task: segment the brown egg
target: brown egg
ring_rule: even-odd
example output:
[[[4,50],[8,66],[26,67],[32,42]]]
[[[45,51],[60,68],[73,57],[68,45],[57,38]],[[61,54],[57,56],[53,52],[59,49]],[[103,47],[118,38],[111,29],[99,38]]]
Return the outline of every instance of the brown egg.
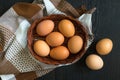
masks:
[[[59,32],[54,32],[50,33],[46,38],[46,41],[49,45],[53,47],[53,46],[57,46],[61,45],[64,41],[64,36]]]
[[[44,57],[49,55],[50,49],[48,45],[45,41],[41,40],[39,40],[35,42],[33,46],[33,48],[36,54],[38,54],[40,56]]]
[[[108,39],[109,38],[105,38],[101,40],[96,44],[96,49],[99,54],[102,55],[106,55],[110,53],[112,49],[113,45],[112,40]]]
[[[60,32],[66,37],[70,37],[74,35],[75,33],[75,29],[73,24],[70,20],[64,19],[65,20],[61,20],[59,23],[58,27]]]
[[[88,67],[89,68],[93,70],[98,70],[102,68],[104,64],[102,58],[95,54],[89,54],[91,55],[87,56],[86,60],[86,64]]]
[[[50,51],[50,57],[56,60],[64,60],[68,58],[69,54],[69,52],[67,48],[63,46],[58,46],[54,48]]]
[[[41,36],[45,36],[51,32],[53,31],[54,27],[54,22],[51,20],[44,20],[38,24],[36,30],[37,34],[39,34]]]
[[[72,54],[76,54],[77,53],[82,49],[83,43],[83,39],[79,36],[76,35],[76,36],[71,37],[68,41],[68,48]]]

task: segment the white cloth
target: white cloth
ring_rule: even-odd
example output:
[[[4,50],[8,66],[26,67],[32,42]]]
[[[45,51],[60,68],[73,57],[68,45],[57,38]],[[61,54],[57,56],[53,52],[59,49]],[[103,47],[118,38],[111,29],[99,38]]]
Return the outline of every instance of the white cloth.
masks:
[[[11,74],[7,75],[0,75],[0,78],[3,80],[16,80],[15,76],[13,75],[15,74]]]
[[[31,71],[36,69],[36,70],[41,68],[42,67],[43,69],[47,69],[52,68],[54,69],[56,66],[44,64],[45,63],[41,63],[33,59],[31,61],[31,58],[27,55],[25,54],[21,54],[21,53],[17,56],[16,57],[16,61],[17,61],[21,64],[16,64],[15,60],[11,60],[11,57],[15,56],[16,53],[13,52],[13,53],[7,55],[4,57],[8,57],[7,58],[19,71],[24,72]],[[25,19],[21,17],[17,17],[19,16],[16,17],[18,18],[15,17],[14,21],[15,20],[15,22],[13,21],[12,22],[11,26],[12,25],[12,26],[16,26],[17,30],[15,31],[15,35],[16,39],[21,45],[24,49],[26,47],[27,43],[27,31],[30,26],[30,23]],[[92,21],[91,23],[92,14],[84,14],[77,19],[80,21],[85,27],[86,25],[86,28],[91,36],[92,34],[93,36],[92,32]],[[47,11],[48,15],[53,14],[62,14],[66,15],[66,14],[56,9],[54,5],[52,4],[50,0],[43,0],[45,5],[45,7]],[[2,79],[3,80],[15,80],[15,78],[13,74],[9,75],[0,75]],[[5,20],[4,22],[2,21],[4,23],[0,24],[4,26],[8,27],[11,25],[8,25],[6,26]],[[14,52],[13,47],[13,46],[10,47]],[[10,12],[16,15],[14,11],[12,10],[14,12]],[[16,22],[15,24],[17,18],[17,22],[18,21],[17,25]],[[6,15],[2,16],[5,17],[5,16]],[[34,67],[31,66],[34,65]],[[9,18],[8,20],[10,21]],[[91,43],[88,45],[89,46]],[[29,57],[30,59],[28,59]],[[8,52],[9,54],[9,51]],[[22,65],[24,66],[21,66]]]

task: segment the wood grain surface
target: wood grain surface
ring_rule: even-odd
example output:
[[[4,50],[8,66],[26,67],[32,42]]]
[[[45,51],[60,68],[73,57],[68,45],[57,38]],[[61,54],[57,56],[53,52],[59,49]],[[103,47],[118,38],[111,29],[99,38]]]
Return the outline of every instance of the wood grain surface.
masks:
[[[36,79],[39,80],[120,80],[120,0],[66,0],[69,2],[75,7],[77,8],[83,4],[85,4],[86,5],[88,9],[90,9],[94,7],[98,8],[97,9],[93,15],[92,17],[93,29],[94,36],[95,38],[93,43],[87,51],[83,58],[76,63],[72,65],[63,67],[57,68],[53,71],[40,78]],[[101,70],[95,71],[93,71],[87,68],[87,67],[85,64],[85,59],[89,54],[93,53],[97,54],[96,49],[95,51],[95,46],[98,40],[102,39],[103,38],[107,38],[105,37],[112,39],[113,43],[113,49],[110,54],[105,56],[101,56],[104,62],[104,66]],[[13,5],[14,3],[19,2],[31,2],[34,0],[0,0],[0,15],[1,15]]]

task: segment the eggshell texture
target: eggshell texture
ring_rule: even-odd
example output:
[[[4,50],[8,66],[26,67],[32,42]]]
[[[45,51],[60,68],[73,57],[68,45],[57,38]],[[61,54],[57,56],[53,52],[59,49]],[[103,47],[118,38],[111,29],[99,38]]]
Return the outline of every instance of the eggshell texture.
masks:
[[[54,27],[54,22],[51,20],[44,20],[38,24],[36,28],[37,35],[38,34],[41,36],[46,36],[48,34],[53,31]]]
[[[102,59],[102,58],[95,54],[89,54],[91,55],[87,56],[86,60],[86,64],[88,67],[89,68],[93,70],[98,70],[102,68],[104,64],[104,63]]]
[[[68,48],[72,54],[76,54],[77,53],[82,49],[83,43],[83,39],[79,36],[76,35],[76,36],[71,37],[68,42]]]
[[[38,54],[40,56],[44,57],[49,55],[50,49],[46,42],[42,40],[39,40],[35,42],[33,48],[36,54]]]
[[[63,46],[58,46],[54,48],[50,51],[50,57],[56,60],[64,60],[69,56],[69,52],[67,48]]]
[[[59,32],[54,32],[50,33],[46,38],[46,41],[49,45],[53,47],[53,46],[57,46],[61,45],[64,41],[64,36]]]
[[[64,19],[60,21],[58,27],[59,31],[66,37],[70,37],[74,35],[75,33],[75,29],[73,24],[70,20]]]
[[[110,53],[112,49],[113,45],[112,40],[108,39],[109,38],[105,38],[101,40],[96,44],[96,49],[99,54],[102,55],[106,55]]]

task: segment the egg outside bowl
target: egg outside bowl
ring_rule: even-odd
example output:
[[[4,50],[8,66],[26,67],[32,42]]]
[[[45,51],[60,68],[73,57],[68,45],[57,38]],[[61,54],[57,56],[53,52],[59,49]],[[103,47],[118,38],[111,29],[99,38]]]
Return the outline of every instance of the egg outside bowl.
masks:
[[[85,53],[87,45],[88,38],[88,34],[86,30],[81,23],[77,20],[69,16],[68,16],[61,14],[51,14],[53,15],[46,16],[40,19],[38,19],[33,22],[28,30],[27,35],[28,48],[30,52],[30,53],[34,59],[41,63],[41,62],[45,64],[50,65],[60,66],[69,65],[74,63],[80,59],[81,59],[81,58]],[[41,40],[45,40],[46,35],[45,37],[43,37],[39,36],[36,32],[36,27],[38,24],[39,23],[44,20],[48,20],[48,19],[53,21],[55,25],[54,28],[53,32],[54,31],[59,31],[58,28],[58,24],[61,20],[66,19],[70,20],[74,25],[75,27],[75,35],[78,35],[82,37],[83,41],[83,46],[81,50],[76,54],[72,54],[70,53],[69,57],[67,59],[63,60],[56,60],[52,59],[50,56],[44,57],[42,57],[36,54],[33,49],[33,45],[35,41],[41,39]],[[63,44],[61,44],[67,47],[67,43],[69,38],[66,38],[65,36],[65,40]]]

